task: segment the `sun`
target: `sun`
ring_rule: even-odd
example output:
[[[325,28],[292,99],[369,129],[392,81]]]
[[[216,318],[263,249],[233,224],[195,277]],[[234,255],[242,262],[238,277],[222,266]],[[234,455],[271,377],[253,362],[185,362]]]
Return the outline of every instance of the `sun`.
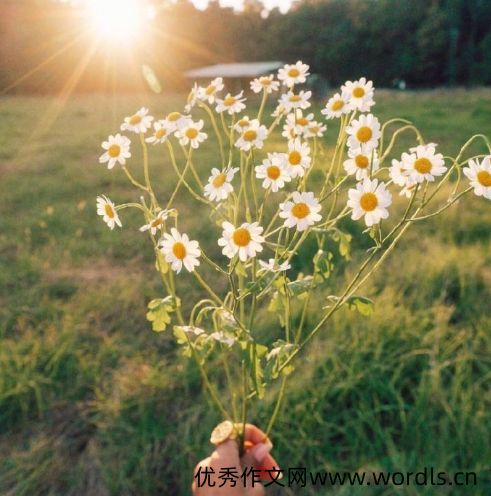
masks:
[[[142,30],[144,23],[144,13],[141,4],[138,0],[87,0],[87,10],[91,26],[97,34],[97,35],[116,42],[126,41],[130,41],[136,37]]]

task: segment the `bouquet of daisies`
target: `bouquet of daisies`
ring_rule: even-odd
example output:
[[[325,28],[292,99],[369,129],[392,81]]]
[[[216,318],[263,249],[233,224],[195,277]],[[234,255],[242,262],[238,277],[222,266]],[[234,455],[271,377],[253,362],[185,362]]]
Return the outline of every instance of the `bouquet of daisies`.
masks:
[[[222,417],[235,423],[246,423],[249,403],[262,398],[268,386],[279,380],[276,403],[267,430],[268,435],[280,411],[288,376],[293,372],[295,361],[338,309],[346,305],[368,315],[372,302],[357,291],[384,261],[411,225],[442,213],[470,191],[491,201],[491,145],[485,135],[472,136],[455,157],[444,156],[434,143],[426,143],[417,128],[406,120],[396,118],[382,124],[371,111],[375,103],[373,82],[364,79],[346,82],[327,102],[319,117],[310,111],[312,92],[301,88],[309,76],[309,66],[300,62],[282,67],[277,74],[253,79],[250,91],[261,96],[256,105],[247,109],[244,93],[228,94],[220,77],[203,86],[194,85],[182,113],[175,110],[162,119],[154,119],[145,107],[123,121],[120,132],[103,141],[100,162],[112,170],[116,165],[142,194],[140,202],[115,205],[106,195],[97,197],[97,212],[111,229],[122,224],[119,213],[126,208],[137,208],[142,214],[141,232],[147,234],[152,244],[164,293],[149,302],[147,317],[157,333],[171,327],[184,354],[197,362],[205,386]],[[175,207],[175,200],[185,194],[209,213],[210,229],[216,245],[208,254]],[[176,176],[172,192],[167,198],[158,198],[152,186],[148,147],[164,147]],[[347,219],[362,223],[371,246],[361,258],[351,256],[351,235],[342,228]],[[354,266],[352,279],[333,294],[326,293],[337,257]],[[179,281],[180,273],[191,272],[201,290],[196,301],[182,303],[186,288]],[[277,335],[264,337],[258,328],[258,314],[268,311],[277,322]],[[198,163],[201,145],[213,136],[216,160],[213,164]],[[414,135],[414,145],[399,157],[392,153],[402,133]],[[326,122],[337,120],[338,136],[333,150],[325,145]],[[475,140],[483,141],[484,153],[470,157],[465,154]],[[133,141],[140,141],[142,159],[131,165]],[[291,268],[296,257],[311,271],[299,273]],[[445,182],[451,185],[451,193],[442,201],[440,193]],[[402,209],[392,205],[395,195],[401,195]],[[275,103],[272,115],[266,115],[272,98]],[[314,256],[306,244],[317,246]]]

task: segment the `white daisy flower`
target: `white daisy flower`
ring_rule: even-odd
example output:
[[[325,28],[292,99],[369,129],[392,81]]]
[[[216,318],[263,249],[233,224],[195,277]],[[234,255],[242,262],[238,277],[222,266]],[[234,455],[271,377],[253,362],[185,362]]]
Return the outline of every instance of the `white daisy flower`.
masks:
[[[286,202],[279,204],[280,210],[279,216],[285,219],[284,225],[289,228],[296,227],[298,231],[303,231],[316,222],[320,221],[322,217],[319,213],[321,209],[321,206],[312,192],[301,192],[295,191],[292,196],[292,200],[284,201]]]
[[[243,116],[235,123],[233,128],[236,132],[241,133],[246,130],[251,126],[251,122],[252,122],[248,116]]]
[[[168,123],[170,132],[175,132],[183,127],[192,120],[190,116],[181,114],[180,112],[175,111],[168,114],[165,119]]]
[[[200,88],[197,84],[196,82],[195,82],[189,94],[188,95],[186,104],[184,108],[185,112],[187,113],[191,112],[192,108],[195,106],[198,99]]]
[[[282,94],[279,101],[279,105],[283,107],[285,111],[290,112],[296,109],[305,109],[311,106],[310,99],[312,95],[312,91],[305,91],[301,90],[297,95],[291,91],[285,94]]]
[[[360,115],[359,119],[352,121],[346,129],[346,133],[349,135],[348,142],[349,148],[357,148],[360,146],[364,146],[366,150],[376,148],[378,144],[378,141],[381,135],[381,127],[378,119],[370,113],[366,115]]]
[[[407,171],[408,175],[412,182],[420,183],[426,180],[430,182],[434,181],[436,177],[440,176],[445,173],[447,169],[442,154],[436,152],[435,145],[420,145],[415,147],[413,153],[403,153],[401,158],[403,170]]]
[[[263,125],[261,125],[257,119],[250,120],[249,127],[242,131],[240,136],[235,143],[236,147],[243,151],[249,151],[252,147],[256,148],[261,149],[265,140],[267,136],[267,128]]]
[[[326,116],[326,119],[331,119],[338,118],[345,114],[350,113],[353,109],[351,105],[349,95],[341,93],[337,93],[329,99],[325,107],[321,112],[322,114]]]
[[[344,161],[343,166],[348,175],[355,175],[356,180],[359,181],[369,176],[371,170],[372,173],[379,169],[379,160],[376,150],[367,149],[364,145],[359,147],[348,150],[348,159]]]
[[[468,167],[463,168],[464,173],[470,181],[470,185],[474,188],[474,193],[478,196],[482,196],[487,199],[491,200],[491,156],[489,156],[484,158],[480,164],[474,160],[469,160]]]
[[[160,248],[165,257],[165,259],[171,266],[172,270],[178,273],[182,270],[183,265],[189,272],[193,272],[195,267],[200,265],[200,261],[197,259],[201,256],[201,252],[198,241],[190,240],[187,234],[180,234],[177,229],[172,228],[170,234],[164,233],[163,238],[160,242]]]
[[[361,112],[368,112],[375,103],[373,98],[374,94],[374,90],[372,81],[368,81],[363,77],[357,81],[347,81],[341,88],[342,93],[347,95],[351,106],[353,110],[358,110]]]
[[[226,111],[230,115],[241,112],[246,107],[244,103],[242,103],[246,100],[243,96],[243,90],[240,93],[234,96],[229,93],[228,92],[224,99],[216,99],[217,104],[216,109],[216,113],[221,113]]]
[[[149,223],[142,226],[138,231],[143,232],[150,230],[151,234],[155,236],[158,230],[163,228],[164,223],[170,213],[166,210],[161,210]]]
[[[188,120],[183,124],[182,128],[175,132],[175,136],[179,139],[179,143],[184,146],[190,145],[192,148],[197,149],[202,141],[203,142],[207,138],[207,134],[200,131],[202,130],[204,123],[202,119],[194,123],[192,120]]]
[[[118,133],[114,136],[110,135],[107,140],[102,143],[102,148],[106,151],[100,156],[99,161],[101,164],[107,162],[108,169],[112,169],[116,163],[123,165],[126,163],[126,159],[131,157],[130,148],[130,139]]]
[[[97,203],[96,201],[97,209],[97,214],[102,217],[104,221],[108,226],[112,231],[116,225],[122,228],[122,224],[118,215],[114,203],[110,199],[103,195],[97,197]]]
[[[169,123],[166,119],[158,120],[153,123],[154,132],[152,136],[148,137],[145,141],[154,145],[163,143],[166,141],[173,131],[173,125]]]
[[[234,189],[231,183],[235,174],[240,168],[231,168],[221,171],[217,168],[213,168],[207,183],[204,188],[204,194],[209,200],[218,202],[226,199],[233,190]]]
[[[389,176],[392,180],[394,184],[402,187],[402,188],[399,194],[402,196],[410,197],[416,184],[415,182],[411,180],[409,176],[407,171],[402,167],[402,162],[393,158],[392,165],[389,170]]]
[[[304,133],[304,137],[306,138],[321,137],[323,136],[327,128],[325,125],[320,123],[316,121],[311,121],[306,130]]]
[[[302,110],[298,109],[296,111],[287,115],[283,129],[282,135],[288,139],[293,139],[304,134],[313,120],[315,114],[311,113],[305,116],[304,117]]]
[[[347,204],[352,210],[352,219],[357,220],[364,216],[365,224],[369,227],[380,222],[381,219],[386,219],[389,214],[387,208],[392,202],[392,197],[390,193],[383,182],[379,183],[377,179],[371,180],[367,178],[356,185],[356,189],[349,189],[348,193],[349,197]]]
[[[286,160],[287,172],[292,178],[303,177],[306,170],[311,166],[310,147],[306,142],[303,143],[297,138],[288,142],[288,151],[286,155]]]
[[[291,87],[296,84],[303,83],[306,81],[306,78],[309,74],[309,65],[305,64],[300,61],[297,61],[296,64],[287,64],[282,68],[279,69],[278,74],[278,78],[285,86]]]
[[[279,82],[274,80],[274,75],[270,75],[268,76],[262,76],[251,81],[250,86],[254,93],[259,93],[264,90],[268,94],[279,89]]]
[[[121,126],[121,130],[124,131],[126,130],[140,134],[141,133],[145,133],[151,126],[154,117],[148,115],[149,110],[143,106],[140,110],[133,115],[125,118],[123,123]]]
[[[203,88],[199,88],[197,98],[203,101],[207,101],[209,104],[213,104],[215,101],[217,93],[223,90],[224,86],[222,77],[218,77],[211,81],[207,86]]]
[[[256,175],[257,179],[263,179],[262,187],[266,189],[271,188],[272,192],[277,192],[279,189],[284,187],[285,182],[291,182],[291,177],[288,173],[285,164],[285,155],[277,153],[268,153],[267,158],[263,160],[262,164],[255,167]]]
[[[211,339],[216,341],[230,348],[234,345],[236,341],[235,337],[226,334],[222,331],[217,331],[209,335],[209,339]]]
[[[262,243],[264,243],[264,239],[261,235],[264,229],[256,222],[252,223],[244,223],[237,228],[228,222],[223,222],[222,226],[223,228],[222,236],[218,241],[218,245],[223,247],[222,252],[224,255],[231,259],[238,254],[241,261],[244,262],[248,259],[255,257],[257,252],[263,251]]]
[[[274,111],[272,112],[271,116],[276,118],[284,114],[286,111],[285,107],[284,107],[280,101],[279,102],[277,106],[276,106]]]
[[[270,258],[268,262],[262,261],[264,260],[259,260],[259,264],[261,268],[260,271],[269,272],[282,272],[287,270],[291,268],[290,262],[286,261],[280,263],[273,258]]]

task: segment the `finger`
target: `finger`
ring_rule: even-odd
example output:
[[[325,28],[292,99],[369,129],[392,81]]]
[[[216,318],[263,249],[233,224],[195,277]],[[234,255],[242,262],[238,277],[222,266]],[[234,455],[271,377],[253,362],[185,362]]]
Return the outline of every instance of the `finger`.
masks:
[[[210,466],[219,469],[224,466],[240,468],[239,448],[236,440],[230,439],[218,445],[214,451],[211,456]]]
[[[197,485],[196,480],[198,475],[197,475],[200,468],[202,469],[209,466],[211,459],[209,456],[201,461],[197,464],[194,470],[194,474],[192,486],[192,493],[195,494],[197,490]]]
[[[267,435],[260,429],[256,426],[252,424],[246,424],[245,429],[245,440],[250,441],[254,444],[264,443],[272,445],[271,441]]]
[[[256,467],[259,471],[259,477],[263,480],[274,480],[272,479],[278,480],[283,477],[279,474],[280,467],[277,461],[268,453],[262,461],[262,462],[256,465]]]
[[[210,466],[211,458],[212,457],[207,457],[199,462],[196,466],[194,470],[194,477],[196,478],[198,471],[201,467],[202,469],[209,466]]]

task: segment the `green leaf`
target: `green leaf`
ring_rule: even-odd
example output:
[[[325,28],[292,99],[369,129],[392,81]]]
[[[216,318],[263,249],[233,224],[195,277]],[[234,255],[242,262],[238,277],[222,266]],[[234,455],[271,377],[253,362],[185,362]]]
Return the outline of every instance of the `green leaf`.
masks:
[[[241,263],[240,261],[236,263],[235,269],[235,273],[245,278],[247,277],[247,272],[245,266],[242,262]]]
[[[351,259],[351,245],[352,235],[341,230],[337,228],[332,228],[331,235],[333,240],[339,243],[339,249],[340,255],[344,257],[347,261]]]
[[[268,272],[260,276],[257,280],[253,282],[251,281],[246,284],[246,291],[250,293],[255,294],[259,293],[265,289],[269,285],[270,285],[276,274],[272,272]]]
[[[287,375],[293,371],[293,367],[291,364],[287,365],[282,368],[283,364],[288,360],[291,355],[299,346],[280,339],[273,344],[273,348],[271,350],[266,356],[268,366],[267,369],[269,374],[273,379],[278,377],[280,373]]]
[[[223,330],[238,332],[241,330],[233,314],[227,309],[220,307],[215,310],[215,315],[218,321],[219,328]]]
[[[366,297],[353,295],[347,301],[349,308],[353,310],[357,310],[361,314],[365,316],[369,316],[373,313],[374,305],[373,301]]]
[[[308,291],[311,287],[313,283],[313,276],[308,276],[302,277],[299,273],[299,278],[294,281],[288,282],[287,286],[289,290],[293,296],[298,296]]]
[[[164,255],[163,255],[160,250],[156,251],[156,256],[155,269],[163,274],[167,273],[169,269],[169,266],[165,259]]]
[[[333,254],[319,249],[315,255],[313,261],[314,265],[317,270],[322,276],[325,279],[329,278],[334,267],[332,260],[333,258]]]
[[[272,297],[268,306],[268,311],[277,315],[279,319],[281,327],[285,327],[285,319],[284,319],[286,304],[286,296],[280,291],[278,290],[274,292]]]
[[[146,317],[152,324],[152,330],[159,332],[164,331],[171,320],[171,313],[173,313],[180,304],[179,299],[175,300],[172,296],[168,296],[162,299],[155,299],[149,302]]]

